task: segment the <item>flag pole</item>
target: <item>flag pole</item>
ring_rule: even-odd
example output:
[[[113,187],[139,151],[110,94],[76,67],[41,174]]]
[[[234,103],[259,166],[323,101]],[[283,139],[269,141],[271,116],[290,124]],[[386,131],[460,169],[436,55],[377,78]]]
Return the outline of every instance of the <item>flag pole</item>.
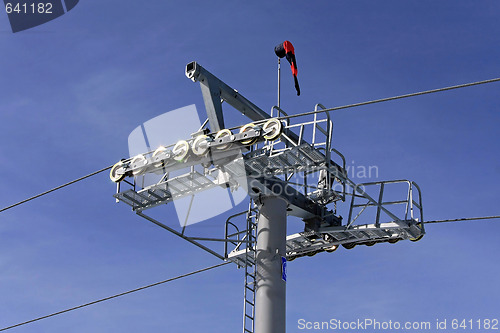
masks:
[[[280,107],[280,99],[281,81],[281,73],[280,58],[278,58],[278,94],[277,105],[279,109]]]

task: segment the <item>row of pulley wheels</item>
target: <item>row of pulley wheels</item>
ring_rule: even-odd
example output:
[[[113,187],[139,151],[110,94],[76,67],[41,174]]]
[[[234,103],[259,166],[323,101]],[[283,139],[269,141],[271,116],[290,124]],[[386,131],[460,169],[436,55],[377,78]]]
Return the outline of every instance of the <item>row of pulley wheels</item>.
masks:
[[[307,256],[311,257],[315,255],[324,251],[328,252],[329,253],[335,252],[339,247],[339,245],[333,245],[333,246],[315,251],[310,252],[304,255],[300,255],[288,260],[292,261],[300,257]],[[346,249],[352,249],[359,244],[353,243],[347,243],[341,245]],[[423,234],[413,238],[409,238],[410,241],[415,242],[416,242],[422,239],[424,235]],[[368,246],[372,246],[376,244],[378,242],[374,241],[370,241],[362,244]],[[397,239],[393,239],[387,240],[387,242],[393,244],[397,243],[400,239],[396,238]]]
[[[222,129],[216,133],[214,137],[202,134],[198,136],[190,143],[185,140],[178,141],[170,151],[161,145],[152,155],[153,159],[160,154],[171,154],[173,161],[180,162],[184,162],[191,153],[197,156],[204,156],[208,153],[209,147],[209,142],[220,143],[213,146],[217,150],[226,150],[234,143],[230,142],[222,144],[225,138],[234,136],[230,129]],[[247,124],[240,128],[239,134],[243,134],[243,138],[239,142],[244,145],[253,145],[259,140],[259,136],[251,136],[247,139],[245,134],[251,130],[261,130],[265,133],[262,137],[266,140],[271,141],[278,139],[282,132],[283,128],[282,122],[276,118],[272,118],[265,123],[262,127],[253,123]],[[140,154],[131,159],[130,165],[135,165],[136,167],[130,174],[134,176],[140,175],[146,168],[148,161],[144,155]],[[111,180],[115,182],[121,182],[128,174],[117,174],[117,170],[123,166],[123,162],[121,160],[111,168],[110,175]],[[157,168],[165,167],[169,164],[167,160],[162,160],[152,165]]]
[[[209,142],[214,142],[217,144],[213,147],[217,150],[227,150],[232,144],[232,142],[220,143],[224,142],[224,138],[234,136],[230,129],[222,129],[216,133],[214,137],[207,135],[199,135],[192,141],[191,145],[185,140],[178,141],[172,150],[174,160],[179,161],[183,161],[191,152],[197,156],[203,156],[207,154],[209,149]],[[243,134],[248,132],[251,130],[262,130],[264,133],[263,138],[269,141],[275,141],[281,134],[283,126],[279,119],[274,118],[269,120],[261,127],[252,123],[247,124],[240,128],[239,134]],[[252,136],[248,138],[243,137],[239,142],[244,145],[253,145],[259,140],[259,136]]]

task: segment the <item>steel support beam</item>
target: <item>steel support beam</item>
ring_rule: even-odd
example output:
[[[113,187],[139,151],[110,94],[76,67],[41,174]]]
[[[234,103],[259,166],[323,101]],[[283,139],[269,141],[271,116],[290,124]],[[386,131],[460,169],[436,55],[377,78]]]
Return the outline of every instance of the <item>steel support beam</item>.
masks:
[[[240,94],[234,89],[215,76],[196,62],[187,63],[185,75],[194,82],[199,82],[201,87],[203,96],[212,133],[224,128],[223,114],[222,113],[221,99],[225,101],[244,115],[254,121],[259,121],[271,118],[271,116]],[[294,141],[300,144],[299,136],[286,128],[283,133]]]
[[[221,129],[225,128],[223,115],[220,89],[218,89],[218,81],[214,79],[210,76],[206,76],[200,83],[202,94],[204,101],[209,122],[211,131],[214,132],[220,131]]]
[[[186,76],[194,82],[199,82],[202,88],[203,97],[208,96],[212,97],[212,102],[208,102],[210,108],[207,108],[207,113],[210,120],[210,113],[214,109],[218,112],[217,110],[221,103],[220,98],[221,98],[236,109],[254,121],[267,119],[271,116],[265,112],[218,78],[194,61],[186,65]],[[210,94],[204,92],[205,88],[212,91]],[[215,100],[212,96],[218,96],[219,100]],[[211,127],[218,124],[209,123]],[[210,104],[216,105],[213,109]],[[207,100],[205,100],[205,104],[207,105]],[[219,118],[217,114],[215,118]],[[211,131],[215,131],[212,127]]]

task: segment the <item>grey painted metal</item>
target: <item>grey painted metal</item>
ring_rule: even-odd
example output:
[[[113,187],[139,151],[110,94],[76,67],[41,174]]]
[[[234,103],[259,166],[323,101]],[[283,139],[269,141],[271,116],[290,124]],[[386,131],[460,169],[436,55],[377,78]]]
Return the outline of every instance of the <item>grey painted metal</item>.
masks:
[[[408,220],[408,210],[411,213],[410,220],[423,222],[423,212],[421,191],[419,186],[415,182],[407,180],[392,180],[388,181],[370,182],[351,185],[353,189],[351,204],[350,206],[347,227],[348,228],[352,225],[357,216],[353,220],[352,217],[354,212],[353,208],[364,206],[377,206],[377,214],[375,218],[376,224],[379,222],[381,212],[383,212],[396,222],[401,221]],[[408,184],[408,193],[407,200],[395,201],[390,201],[384,202],[383,199],[384,190],[386,186],[393,184]],[[396,205],[399,204],[406,204],[405,215],[398,217],[392,212],[388,210],[387,206],[392,205]],[[378,202],[376,201],[362,189],[375,186],[380,186]],[[357,191],[363,198],[368,199],[368,202],[363,205],[356,204],[356,198],[360,197],[355,195]],[[414,211],[413,207],[416,207],[419,214],[419,219],[414,219]],[[417,189],[417,198],[418,202],[415,201],[413,194],[413,189]],[[422,223],[419,227],[424,234],[426,232]]]
[[[212,91],[210,96],[215,95],[219,96],[251,119],[256,120],[268,119],[270,116],[238,93],[238,92],[227,85],[194,61],[186,66],[186,75],[194,81],[198,81]],[[171,193],[164,193],[160,191],[157,193],[144,193],[148,199],[144,199],[143,195],[131,196],[127,194],[120,198],[132,205],[136,205],[135,209],[143,209],[143,204],[138,202],[147,202],[148,208],[169,200],[168,195]],[[342,168],[330,161],[326,161],[328,173],[339,179],[343,186],[348,185],[354,188],[354,192],[356,192],[367,198],[372,204],[377,204],[377,201],[372,198],[353,182],[348,179],[344,173]],[[287,126],[282,136],[291,143],[291,145],[299,146],[303,139],[298,136]],[[327,147],[331,136],[331,127],[324,131],[330,135],[327,139]],[[395,217],[392,213],[383,207],[379,209],[389,215]],[[221,114],[214,110],[216,119],[220,119]],[[330,149],[326,149],[325,153],[326,157],[330,153]],[[183,191],[177,191],[181,195],[188,195]],[[219,98],[214,98],[215,104],[219,102]],[[304,124],[299,127],[302,134]],[[189,163],[201,162],[196,160]],[[206,182],[208,187],[213,185]],[[317,107],[324,107],[318,104]],[[317,123],[316,120],[311,123]],[[330,177],[326,177],[328,181]],[[175,183],[173,187],[175,191]],[[199,176],[198,179],[203,179]]]
[[[317,231],[311,231],[298,233],[286,236],[286,258],[290,261],[301,257],[314,255],[321,252],[333,252],[340,245],[346,244],[367,245],[377,243],[396,242],[400,240],[415,239],[422,235],[423,231],[417,227],[417,223],[413,220],[403,220],[399,222],[393,222],[381,223],[377,226],[375,223],[370,224],[356,225],[349,228],[342,226],[331,227],[327,226],[320,227]],[[240,266],[245,265],[245,250],[236,249],[228,254],[228,259]]]
[[[365,186],[380,185],[380,182],[360,184],[356,184],[328,162],[325,152],[319,147],[305,143],[294,146],[283,142],[285,147],[276,149],[273,143],[264,142],[264,148],[255,149],[245,154],[241,165],[224,164],[224,169],[230,177],[236,178],[244,176],[250,179],[249,186],[251,197],[282,195],[289,203],[289,215],[300,217],[306,222],[306,232],[315,232],[309,235],[304,233],[304,241],[295,239],[292,244],[287,244],[289,258],[310,254],[322,250],[329,251],[333,245],[354,243],[360,244],[402,239],[414,239],[423,234],[423,225],[410,226],[420,221],[413,218],[414,211],[413,206],[421,213],[420,192],[414,199],[411,183],[406,200],[382,201],[383,191],[373,198],[364,191]],[[368,221],[379,225],[382,214],[384,218],[390,217],[393,222],[406,222],[398,233],[382,234],[375,231],[364,234],[361,232],[347,233],[353,237],[337,237],[343,230],[330,234],[321,233],[322,227],[341,226],[341,221],[335,218],[335,212],[328,211],[325,200],[317,200],[316,193],[321,197],[325,191],[317,186],[293,183],[287,175],[300,172],[309,173],[322,170],[340,179],[343,188],[342,192],[335,192],[338,199],[344,199],[346,186],[352,187],[352,198],[367,200],[361,204],[352,202],[349,217],[345,229],[353,230],[356,226],[352,225],[363,212],[367,207],[376,206],[378,216]],[[164,178],[158,183],[140,190],[133,189],[118,193],[114,196],[131,206],[138,212],[213,187],[223,185],[211,176],[218,166],[214,164],[214,169],[202,174],[192,170],[190,173],[172,178]],[[242,237],[247,233],[246,228],[241,228],[235,233],[229,234],[226,223],[226,234],[224,239],[216,237],[186,237],[193,241],[225,242],[224,258],[228,258],[228,248],[232,245],[236,246],[231,252],[237,252],[239,248],[244,249],[248,241]],[[318,124],[322,121],[330,122],[330,118],[319,120],[315,116],[315,120],[288,126],[303,129],[305,125],[317,128],[316,134],[323,133],[326,137],[331,137],[331,123],[324,128]],[[178,164],[169,164],[163,171],[176,170],[182,166],[188,167],[210,158],[193,157],[193,159]],[[390,204],[406,204],[406,214],[402,216],[387,209]],[[246,267],[245,261],[231,253],[234,262],[240,266]],[[310,239],[327,237],[328,241],[323,243]],[[340,154],[335,152],[342,160],[342,170],[345,169],[345,158]],[[222,151],[222,157],[232,157],[233,153]],[[352,209],[362,208],[353,219]],[[277,111],[279,116],[282,110],[273,106],[272,112]],[[151,160],[150,166],[159,161]],[[390,181],[383,184],[389,184],[399,181]],[[298,242],[302,245],[298,247],[293,245]],[[325,184],[331,179],[327,175]],[[294,188],[302,186],[304,191]],[[331,183],[326,186],[327,190]]]
[[[220,238],[202,237],[189,237],[189,239],[196,241],[211,241],[216,242],[235,243],[237,242],[242,243],[249,243],[249,241],[247,240],[236,239],[226,238]]]
[[[303,143],[300,145],[287,148],[272,155],[268,155],[268,150],[262,149],[245,154],[241,163],[224,163],[224,170],[235,179],[247,178],[251,196],[281,194],[290,204],[290,210],[289,214],[304,219],[325,216],[326,208],[322,205],[314,202],[303,193],[276,176],[283,175],[291,171],[295,172],[304,171],[318,171],[325,167],[325,158],[324,154],[309,144]],[[163,179],[157,183],[137,191],[133,189],[125,190],[114,195],[118,199],[129,205],[136,211],[142,211],[212,188],[219,186],[218,180],[209,174],[202,174],[191,168],[191,171],[173,178]],[[182,167],[186,168],[192,166],[196,163],[205,163],[211,160],[215,163],[223,158],[234,156],[234,153],[226,152],[216,152],[218,156],[212,155],[205,157],[192,156],[192,160],[185,162],[177,162],[162,168],[167,173]],[[146,158],[152,168],[158,161],[151,158]],[[158,169],[150,169],[154,171]]]
[[[225,225],[225,238],[228,239],[232,237],[237,237],[237,241],[233,242],[225,242],[224,247],[224,257],[227,258],[229,253],[229,244],[235,245],[235,248],[239,250],[242,245],[248,244],[246,235],[248,234],[248,210],[246,210],[235,214],[234,214],[227,218]],[[231,222],[231,220],[239,216],[247,214],[247,224],[245,225],[246,229],[241,231],[236,224]],[[235,232],[230,233],[229,228],[234,228]],[[252,209],[250,202],[249,209]]]
[[[219,79],[196,62],[192,62],[186,65],[186,76],[194,82],[198,82],[202,85],[214,91],[210,94],[214,96],[217,95],[252,120],[261,120],[270,118],[270,116],[235,90]],[[217,104],[214,99],[214,104]]]
[[[383,182],[380,186],[379,197],[378,202],[381,203],[383,202],[383,196],[385,184]],[[381,206],[380,204],[377,208],[376,219],[376,223],[375,221],[376,226],[379,226],[380,224],[380,220]]]
[[[246,217],[247,227],[246,239],[248,243],[245,249],[245,255],[244,260],[245,264],[244,268],[245,272],[244,281],[244,295],[243,318],[243,333],[254,333],[255,323],[255,304],[256,282],[256,265],[255,250],[257,231],[257,223],[256,219],[257,215],[253,206],[255,201],[250,200],[249,206]]]
[[[277,107],[280,108],[280,104],[281,82],[281,65],[280,58],[278,58],[278,94],[277,103]]]
[[[218,83],[209,77],[206,77],[202,82],[201,80],[200,85],[206,109],[207,114],[209,121],[211,131],[218,131],[225,128],[224,123],[221,100],[220,91],[214,87]]]
[[[286,333],[286,283],[282,278],[282,268],[281,256],[286,257],[286,216],[287,202],[278,197],[271,196],[261,198],[260,202],[257,202],[259,210],[257,229],[256,263],[257,267],[256,280],[255,309],[255,333]]]
[[[415,183],[405,180],[388,181],[365,183],[365,187],[373,186],[389,187],[393,184],[406,184],[409,190],[405,200],[384,201],[383,190],[375,204],[363,196],[352,196],[349,220],[345,226],[333,226],[323,221],[317,230],[307,231],[287,236],[286,247],[286,253],[287,259],[292,260],[299,257],[310,256],[323,251],[332,252],[340,245],[373,245],[377,243],[389,242],[394,243],[400,240],[417,239],[426,233],[421,223],[423,215],[420,190]],[[245,254],[238,246],[231,251],[225,257],[239,265],[245,265],[243,258]],[[397,219],[392,220],[391,216],[382,213],[384,208],[395,205],[405,205],[405,211],[400,210],[395,211]],[[360,215],[371,223],[353,225]],[[376,214],[362,214],[367,207],[376,207]],[[355,209],[359,209],[358,215],[352,217]],[[360,199],[367,202],[357,204]],[[418,191],[414,196],[413,190]],[[386,221],[381,221],[382,217]]]
[[[376,243],[397,241],[402,239],[419,240],[424,233],[420,190],[415,183],[410,182],[406,200],[383,201],[384,186],[392,182],[356,184],[348,178],[345,169],[345,158],[331,146],[332,122],[327,109],[321,104],[316,105],[313,121],[290,125],[290,117],[280,107],[280,62],[278,66],[278,105],[268,114],[195,62],[186,66],[186,77],[200,84],[212,133],[202,132],[211,138],[207,144],[210,152],[203,156],[190,155],[186,160],[176,162],[170,150],[153,155],[149,152],[150,157],[133,163],[131,159],[124,160],[116,175],[130,176],[153,172],[161,175],[159,164],[164,174],[158,183],[146,187],[135,179],[131,189],[121,192],[118,185],[115,197],[131,206],[138,215],[173,233],[221,259],[230,260],[245,268],[245,283],[244,332],[271,333],[285,333],[286,284],[281,278],[281,256],[292,260],[305,255],[310,256],[322,251],[333,252],[341,245],[348,248],[363,244],[371,246]],[[216,237],[190,237],[164,224],[142,213],[142,211],[217,186],[226,186],[232,189],[242,185],[238,181],[242,175],[250,179],[248,186],[250,197],[258,202],[259,214],[257,235],[255,235],[255,208],[250,207],[247,213],[246,226],[237,225],[227,220],[224,239]],[[253,129],[214,140],[215,133],[225,127],[222,106],[223,100],[258,124]],[[340,218],[327,208],[327,204],[346,199],[346,186],[352,187],[352,200],[347,224],[343,225]],[[279,119],[287,119],[281,137],[273,142],[264,138],[271,132],[263,128],[275,109]],[[286,214],[303,218],[306,231],[286,237]],[[368,207],[376,207],[376,216],[367,224],[352,224]],[[197,241],[224,242],[224,256]],[[377,200],[365,191],[364,186],[381,185]],[[406,204],[404,217],[390,210],[387,205]],[[168,178],[169,172],[191,167],[191,172],[172,178]],[[304,173],[304,184],[292,183],[292,175]],[[319,174],[316,188],[313,182],[307,180],[307,175]],[[332,182],[342,183],[342,191],[333,191]],[[241,143],[253,138],[257,141],[250,147]],[[312,132],[312,140],[307,143],[304,139],[304,134]],[[194,170],[193,165],[203,165],[203,174]],[[326,119],[318,120],[318,112],[321,107]],[[194,140],[195,133],[192,138],[185,140],[190,147]],[[414,217],[414,205],[420,217],[420,221]],[[303,130],[308,125],[313,125],[311,132]],[[413,195],[412,188],[418,189],[418,197]],[[340,155],[341,167],[331,159],[337,160]],[[354,209],[361,211],[352,219]],[[235,146],[243,157],[237,157]],[[380,222],[388,216],[391,222]],[[362,203],[354,203],[354,199],[366,201]],[[225,177],[213,177],[223,172]],[[234,163],[237,159],[242,161],[241,165]],[[229,227],[237,230],[230,234]],[[292,130],[299,130],[299,136]],[[227,248],[233,244],[233,251]]]
[[[210,94],[203,95],[209,99],[205,101],[206,106],[208,102],[207,114],[210,119],[214,119],[214,125],[212,125],[212,120],[210,120],[210,126],[221,126],[222,122],[218,119],[223,119],[222,112],[220,114],[218,107],[221,106],[221,99],[225,101],[253,121],[259,121],[269,119],[270,115],[251,102],[243,96],[235,89],[232,88],[225,83],[196,62],[192,62],[186,65],[186,76],[194,82],[198,82],[209,90],[211,90]],[[285,129],[284,134],[297,143],[299,143],[299,137],[294,133]],[[212,127],[211,131],[215,131]],[[208,114],[209,112],[213,115]]]

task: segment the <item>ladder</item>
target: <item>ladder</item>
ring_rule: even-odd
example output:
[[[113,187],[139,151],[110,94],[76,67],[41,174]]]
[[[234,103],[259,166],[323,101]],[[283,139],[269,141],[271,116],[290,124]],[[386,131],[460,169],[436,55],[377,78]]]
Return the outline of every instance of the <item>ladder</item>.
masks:
[[[255,255],[256,233],[257,225],[256,220],[257,216],[255,211],[252,210],[253,200],[250,200],[250,204],[246,216],[247,227],[246,238],[248,242],[245,251],[245,260],[244,291],[243,322],[243,333],[253,333],[254,331],[255,298],[256,286],[256,278]]]

